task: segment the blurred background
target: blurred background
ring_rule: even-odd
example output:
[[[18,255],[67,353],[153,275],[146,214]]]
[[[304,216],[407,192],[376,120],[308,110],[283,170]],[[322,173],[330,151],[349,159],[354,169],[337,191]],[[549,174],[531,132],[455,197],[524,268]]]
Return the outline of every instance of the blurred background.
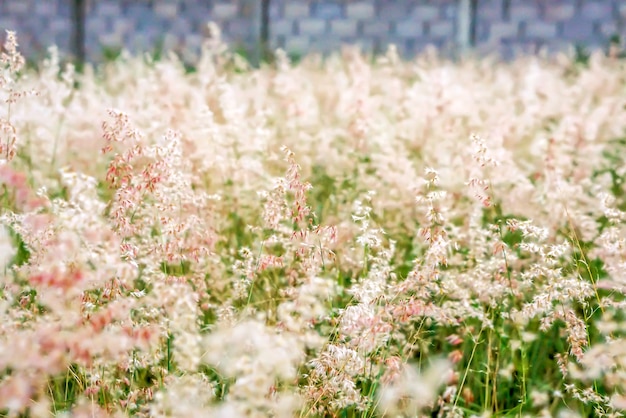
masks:
[[[189,62],[194,61],[207,34],[207,23],[212,20],[221,28],[223,38],[235,50],[257,63],[276,48],[282,48],[294,57],[313,52],[328,53],[339,49],[342,44],[358,44],[366,52],[383,52],[391,42],[396,45],[401,55],[409,59],[429,45],[436,46],[444,54],[454,55],[472,50],[481,54],[496,53],[506,59],[520,53],[528,53],[564,51],[573,46],[582,54],[598,49],[623,50],[623,41],[626,36],[626,0],[318,0],[55,0],[0,0],[0,29],[17,31],[21,51],[28,59],[35,60],[45,56],[48,45],[57,44],[63,57],[95,62],[116,56],[124,48],[134,53],[145,52],[159,54],[172,49]]]

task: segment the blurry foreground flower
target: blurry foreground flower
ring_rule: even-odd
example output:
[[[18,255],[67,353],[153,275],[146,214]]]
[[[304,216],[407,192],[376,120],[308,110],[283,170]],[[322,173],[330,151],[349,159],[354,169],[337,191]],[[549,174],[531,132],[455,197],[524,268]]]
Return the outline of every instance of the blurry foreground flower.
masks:
[[[6,228],[0,225],[0,271],[7,267],[10,262],[15,254],[15,250],[11,242],[11,238]]]
[[[378,403],[377,407],[382,416],[418,416],[418,413],[424,408],[432,405],[442,384],[445,383],[445,376],[450,367],[449,361],[439,360],[432,363],[428,369],[423,373],[419,372],[416,367],[409,365],[405,365],[401,373],[392,381],[381,388],[378,397]]]

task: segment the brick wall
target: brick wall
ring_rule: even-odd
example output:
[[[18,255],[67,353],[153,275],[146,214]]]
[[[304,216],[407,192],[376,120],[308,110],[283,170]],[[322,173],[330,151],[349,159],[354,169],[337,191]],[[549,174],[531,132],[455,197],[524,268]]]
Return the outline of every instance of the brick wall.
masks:
[[[260,2],[255,0],[88,0],[85,9],[85,46],[88,60],[101,60],[105,48],[118,49],[122,46],[133,52],[152,51],[159,48],[194,55],[199,51],[202,41],[207,34],[206,22],[214,21],[221,27],[225,39],[234,46],[246,48],[251,52],[257,48],[260,20]],[[72,9],[74,0],[0,0],[0,30],[17,30],[21,52],[30,57],[40,57],[51,43],[56,43],[62,52],[71,53],[74,23]]]
[[[498,50],[507,57],[517,52],[535,53],[542,48],[552,51],[562,50],[573,44],[584,45],[590,49],[604,48],[613,36],[621,36],[622,39],[626,38],[626,0],[586,0],[582,1],[562,0],[479,0],[476,15],[476,47],[482,51]]]
[[[71,51],[72,21],[71,17],[72,13],[70,2],[65,0],[48,0],[44,1],[36,0],[5,0],[0,2],[0,30],[18,30],[18,39],[22,53],[31,58],[38,58],[50,44],[56,44],[63,51]],[[3,33],[0,38],[4,39]]]
[[[310,1],[272,0],[270,10],[270,46],[283,48],[291,52],[303,53],[308,51],[327,52],[336,49],[345,43],[360,44],[363,49],[376,52],[384,50],[390,42],[396,44],[400,52],[406,55],[415,54],[428,44],[432,44],[442,48],[453,46],[456,34],[457,0],[446,0],[432,1],[422,0],[378,1]]]
[[[499,52],[508,57],[517,51],[534,52],[545,46],[551,51],[562,50],[574,42],[593,47],[605,47],[613,35],[626,39],[626,1],[622,0],[295,0],[269,0],[269,48],[281,47],[292,53],[327,52],[337,49],[342,43],[358,43],[365,51],[383,51],[389,43],[395,43],[402,54],[409,57],[421,51],[428,43],[450,52],[468,42],[480,52]],[[258,51],[261,36],[262,0],[86,0],[87,4],[85,16],[85,48],[89,59],[96,60],[102,57],[102,46],[116,48],[123,46],[134,52],[152,50],[160,46],[180,52],[197,52],[206,33],[206,23],[213,20],[221,26],[225,39],[237,47],[245,47],[251,52]],[[36,58],[44,52],[47,45],[55,42],[63,53],[71,53],[73,49],[74,23],[72,9],[75,0],[1,0],[0,5],[0,29],[17,30],[22,50],[28,56]],[[193,53],[186,58],[193,60]]]
[[[206,32],[206,25],[209,20],[216,22],[222,29],[227,40],[236,46],[254,46],[257,39],[259,30],[258,26],[259,18],[258,2],[253,0],[223,1],[195,1],[173,0],[152,1],[122,0],[97,0],[91,2],[87,8],[86,31],[86,47],[90,59],[96,59],[101,51],[100,45],[113,48],[123,45],[133,52],[152,50],[159,48],[176,51],[180,53],[198,52]]]

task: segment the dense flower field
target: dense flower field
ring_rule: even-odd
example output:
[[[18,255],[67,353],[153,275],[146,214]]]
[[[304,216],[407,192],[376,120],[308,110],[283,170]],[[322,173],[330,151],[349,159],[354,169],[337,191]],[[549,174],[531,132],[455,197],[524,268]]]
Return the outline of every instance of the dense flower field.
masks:
[[[326,60],[311,56],[294,65],[278,50],[275,62],[253,69],[214,37],[206,42],[201,60],[192,72],[173,56],[155,62],[147,57],[127,57],[80,72],[60,63],[55,50],[36,68],[25,68],[14,34],[8,33],[0,61],[0,414],[9,416],[342,417],[621,416],[626,407],[626,162],[626,62],[599,54],[580,64],[565,56],[520,58],[508,64],[486,59],[449,62],[430,51],[410,62],[400,60],[393,48],[375,60],[350,49]]]

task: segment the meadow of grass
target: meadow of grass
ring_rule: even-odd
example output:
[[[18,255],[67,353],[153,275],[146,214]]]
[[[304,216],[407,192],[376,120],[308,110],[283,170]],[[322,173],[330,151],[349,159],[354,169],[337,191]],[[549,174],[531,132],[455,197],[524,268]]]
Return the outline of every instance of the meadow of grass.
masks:
[[[173,55],[154,60],[123,55],[101,67],[61,65],[55,49],[35,68],[25,68],[13,34],[8,32],[0,62],[0,416],[29,417],[171,416],[176,417],[556,417],[621,416],[626,408],[626,161],[626,62],[597,52],[582,64],[563,54],[551,58],[521,57],[507,64],[491,59],[444,60],[431,51],[411,61],[400,60],[392,47],[384,56],[369,58],[350,48],[325,60],[311,55],[295,65],[279,50],[274,62],[251,68],[216,37],[207,40],[194,72]]]

